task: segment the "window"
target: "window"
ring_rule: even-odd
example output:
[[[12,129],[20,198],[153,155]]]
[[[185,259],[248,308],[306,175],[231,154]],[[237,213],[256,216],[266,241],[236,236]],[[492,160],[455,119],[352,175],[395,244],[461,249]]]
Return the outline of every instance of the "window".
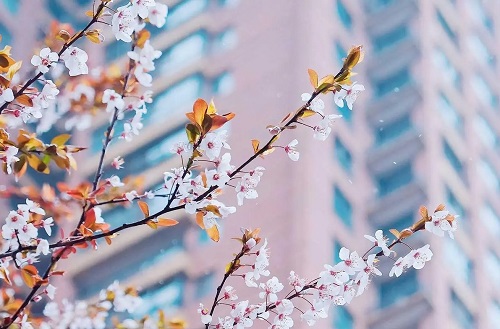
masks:
[[[173,154],[170,150],[173,144],[181,140],[186,139],[184,125],[171,131],[157,139],[129,154],[124,157],[125,162],[127,165],[121,170],[121,174],[125,176],[145,171],[171,158]]]
[[[235,87],[235,83],[234,78],[232,73],[227,71],[222,73],[215,78],[213,82],[213,92],[218,95],[227,95],[231,93],[234,89]]]
[[[480,214],[481,219],[489,232],[495,237],[500,236],[500,218],[493,208],[489,204],[485,204],[481,209]]]
[[[473,121],[475,131],[485,145],[493,149],[497,148],[497,134],[494,129],[483,116],[477,115],[474,119],[474,123]]]
[[[398,90],[411,82],[411,76],[408,68],[405,68],[381,80],[374,82],[375,92],[376,97],[381,97],[391,92],[395,92],[400,91]]]
[[[386,282],[381,283],[378,288],[379,298],[379,306],[383,308],[387,307],[395,303],[416,293],[419,289],[416,272],[415,270],[411,270],[396,278],[392,278]]]
[[[499,189],[500,185],[500,182],[497,174],[494,168],[493,167],[486,159],[482,158],[477,163],[477,170],[479,175],[482,179],[485,185],[495,191]]]
[[[371,1],[366,1],[364,2],[368,12],[372,13],[380,11],[385,9],[391,5],[396,1],[394,0],[369,0]]]
[[[490,305],[487,312],[488,313],[489,323],[491,328],[499,328],[500,326],[500,303],[496,301],[492,301]]]
[[[352,18],[347,9],[341,0],[337,0],[337,13],[343,25],[348,29],[350,29],[352,26]]]
[[[343,64],[344,60],[345,59],[347,55],[347,51],[346,50],[339,41],[336,41],[335,44],[335,56],[340,68]]]
[[[391,229],[396,229],[400,231],[413,225],[414,221],[414,217],[413,213],[409,212],[410,213],[403,214],[398,217],[392,221],[391,222],[391,223],[381,228],[385,235]]]
[[[162,283],[148,289],[140,296],[144,301],[137,309],[134,314],[140,317],[142,316],[155,314],[160,310],[165,310],[172,312],[184,305],[184,294],[186,282],[186,276],[183,274],[178,274],[166,282],[168,283]]]
[[[438,103],[438,108],[441,114],[447,123],[456,129],[460,132],[463,132],[463,119],[455,107],[451,104],[449,100],[444,94],[440,93]]]
[[[76,30],[83,29],[87,23],[87,22],[80,19],[76,17],[69,11],[65,8],[63,4],[66,1],[51,0],[47,0],[47,5],[44,7],[48,8],[52,16],[63,23],[68,23],[72,25]]]
[[[483,101],[486,105],[492,106],[494,109],[498,103],[498,101],[497,97],[494,93],[493,90],[487,82],[480,76],[476,74],[473,79],[472,84],[473,89],[475,92],[479,100]]]
[[[375,134],[376,144],[379,146],[396,139],[412,128],[412,126],[409,115],[407,115],[388,123],[384,123],[384,125],[378,128]]]
[[[168,88],[154,98],[154,102],[148,111],[144,116],[145,121],[147,124],[164,120],[170,116],[181,114],[189,109],[196,99],[200,97],[203,89],[204,79],[201,74],[196,74],[186,78]]]
[[[195,299],[200,299],[206,296],[211,294],[215,287],[215,275],[213,272],[201,276],[195,279]]]
[[[218,0],[218,4],[221,6],[235,6],[241,1],[239,0]]]
[[[348,228],[352,228],[352,207],[350,203],[346,197],[339,188],[335,186],[334,191],[334,209],[336,214],[341,220]]]
[[[353,327],[353,318],[345,306],[335,306],[337,307],[333,307],[333,326],[334,328],[343,329],[352,329]]]
[[[104,259],[93,266],[82,271],[75,275],[73,279],[78,290],[78,294],[79,298],[89,298],[95,295],[101,290],[116,280],[124,281],[134,276],[143,271],[149,270],[154,266],[160,266],[171,261],[172,257],[185,249],[184,240],[184,236],[189,224],[180,223],[167,231],[156,231],[145,239],[138,241],[124,249],[115,253],[113,257]],[[126,222],[130,222],[138,218],[142,218],[142,214],[132,218],[127,211],[125,218],[122,218],[122,223]],[[99,281],[95,280],[96,268],[99,273]],[[107,215],[103,215],[105,219]]]
[[[495,64],[495,60],[493,55],[491,53],[487,47],[483,42],[478,36],[470,36],[467,40],[469,47],[468,47],[471,51],[474,56],[475,56],[479,63],[493,66]]]
[[[7,10],[12,14],[16,14],[18,11],[21,3],[20,1],[12,0],[3,0],[3,3]]]
[[[342,142],[338,136],[336,136],[335,141],[335,154],[337,159],[340,164],[347,172],[351,173],[352,171],[352,157],[350,152],[349,151]]]
[[[471,261],[467,256],[464,251],[456,241],[451,239],[446,239],[444,249],[445,254],[445,258],[448,263],[451,267],[451,269],[458,277],[471,286],[474,286],[474,278],[473,265]]]
[[[438,21],[444,31],[448,36],[452,42],[456,45],[458,45],[458,43],[457,36],[455,32],[450,26],[442,14],[439,10],[436,11],[437,19]]]
[[[111,62],[123,56],[129,51],[131,50],[131,45],[128,43],[124,42],[120,40],[115,40],[106,45],[105,58],[107,62]]]
[[[376,178],[378,187],[378,192],[380,197],[385,196],[410,183],[413,179],[413,175],[411,165],[410,163],[406,163],[395,167],[395,169],[391,171],[387,172]]]
[[[343,107],[337,107],[336,103],[335,105],[334,103],[335,108],[339,110],[338,111],[342,116],[342,120],[343,118],[345,122],[346,121],[350,124],[352,124],[352,110],[349,110],[349,109],[345,103]]]
[[[461,75],[456,67],[444,52],[436,48],[433,53],[433,61],[436,67],[442,72],[444,77],[450,82],[454,84],[456,88],[461,89],[462,78]]]
[[[157,67],[153,74],[158,75],[165,75],[181,69],[204,57],[206,55],[208,48],[208,42],[207,31],[201,30],[190,35],[163,51],[163,54],[156,63]]]
[[[236,28],[230,27],[224,30],[216,35],[214,39],[214,49],[217,51],[222,51],[230,49],[233,49],[238,43],[238,36],[235,29]]]
[[[445,156],[452,167],[454,168],[458,175],[464,179],[465,177],[464,165],[460,159],[453,150],[446,140],[443,139],[443,151]]]
[[[483,6],[482,1],[478,0],[474,0],[470,1],[467,1],[463,3],[467,7],[466,12],[470,14],[477,23],[487,28],[488,31],[493,34],[494,30],[493,20],[487,15]]]
[[[468,329],[475,328],[475,321],[473,316],[453,290],[451,293],[452,309],[452,313],[453,317],[458,324],[464,329]]]
[[[169,8],[168,18],[166,21],[166,28],[171,29],[176,27],[186,22],[192,18],[204,12],[208,5],[208,0],[182,0],[177,4]]]
[[[2,46],[2,50],[5,45],[11,45],[12,37],[11,33],[7,28],[7,27],[0,23],[0,34],[2,37],[2,41],[1,39],[0,43]]]
[[[491,283],[492,281],[495,286],[499,287],[500,285],[500,259],[493,251],[489,250],[485,258],[485,263],[486,271],[490,276],[489,280]]]
[[[373,46],[375,52],[380,52],[393,47],[399,43],[404,40],[409,36],[409,32],[407,26],[402,25],[382,35],[373,38],[372,42]]]
[[[340,258],[339,253],[342,247],[342,245],[337,241],[334,242],[333,255],[333,264],[336,264],[341,262],[342,261]]]
[[[450,188],[446,187],[446,193],[447,205],[451,213],[455,214],[460,216],[460,222],[462,223],[464,220],[466,216],[465,208],[463,206],[459,201],[451,190]]]

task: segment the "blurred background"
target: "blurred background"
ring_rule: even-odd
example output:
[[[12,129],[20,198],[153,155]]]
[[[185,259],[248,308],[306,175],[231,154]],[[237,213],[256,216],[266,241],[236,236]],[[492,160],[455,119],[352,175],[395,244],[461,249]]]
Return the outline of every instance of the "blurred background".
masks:
[[[320,76],[337,73],[350,46],[364,44],[365,60],[356,67],[357,81],[366,87],[351,111],[335,106],[332,95],[322,96],[328,113],[340,113],[345,117],[337,122],[325,143],[312,139],[312,131],[304,127],[284,133],[280,140],[283,146],[296,137],[301,157],[296,164],[279,150],[254,164],[266,167],[257,200],[246,200],[234,215],[223,221],[222,241],[214,244],[183,212],[175,215],[182,223],[174,228],[153,231],[148,228],[125,232],[110,246],[102,245],[99,251],[83,250],[60,266],[69,272],[58,291],[60,297],[91,298],[114,280],[139,286],[146,303],[137,312],[138,316],[164,309],[168,316],[180,316],[188,320],[189,328],[201,328],[196,311],[199,300],[210,305],[226,264],[240,246],[229,238],[240,236],[240,227],[262,227],[262,236],[269,239],[272,273],[285,281],[292,269],[305,278],[315,279],[325,263],[338,262],[338,252],[342,245],[364,254],[371,244],[362,237],[378,229],[405,228],[418,219],[418,206],[427,205],[431,211],[441,202],[461,218],[455,240],[420,233],[407,241],[415,249],[429,242],[435,255],[422,271],[411,270],[398,278],[378,277],[363,296],[347,306],[332,308],[330,317],[317,323],[316,328],[359,329],[500,328],[500,203],[499,106],[500,2],[496,0],[322,0],[310,1],[266,0],[163,0],[170,7],[165,28],[152,30],[152,44],[164,54],[156,63],[153,104],[149,108],[142,134],[131,142],[113,141],[107,160],[121,154],[126,162],[119,175],[143,175],[146,189],[157,187],[163,183],[163,173],[181,162],[168,151],[171,145],[184,135],[185,113],[198,97],[214,98],[220,113],[237,113],[230,126],[232,163],[238,165],[252,154],[251,139],[268,140],[266,125],[276,124],[289,112],[301,106],[300,94],[311,91],[306,69],[314,68]],[[35,48],[42,48],[40,38],[54,19],[77,28],[85,26],[88,19],[84,13],[92,7],[92,0],[56,0],[34,1],[1,0],[0,16],[1,45],[12,44],[14,57],[29,62]],[[79,171],[69,177],[30,177],[23,181],[39,185],[66,179],[74,184],[93,176],[108,118],[96,115],[90,129],[77,136],[78,145],[90,147],[80,159]],[[125,62],[129,45],[117,40],[107,31],[104,45],[78,43],[88,51],[90,67]],[[139,207],[109,209],[102,215],[113,227],[140,217]],[[236,205],[236,197],[229,187],[224,198],[227,205]],[[387,274],[393,262],[385,258],[378,267]],[[149,202],[153,210],[163,208],[161,199]],[[242,286],[236,277],[230,284]],[[307,328],[300,321],[295,328]],[[268,327],[263,322],[255,328]]]

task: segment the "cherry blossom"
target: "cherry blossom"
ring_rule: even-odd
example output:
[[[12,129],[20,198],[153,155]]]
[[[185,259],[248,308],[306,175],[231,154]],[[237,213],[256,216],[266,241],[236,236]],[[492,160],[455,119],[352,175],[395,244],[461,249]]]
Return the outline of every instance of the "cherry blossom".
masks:
[[[394,274],[397,277],[399,277],[403,272],[407,266],[408,265],[404,257],[399,257],[395,262],[393,266],[390,271],[389,275],[391,278]]]
[[[360,92],[365,90],[364,86],[360,84],[356,84],[358,83],[354,81],[352,85],[342,85],[342,90],[336,92],[334,98],[335,98],[335,102],[339,107],[343,107],[344,103],[343,104],[344,99],[350,111],[351,110],[352,110],[354,102],[355,102]]]
[[[222,131],[210,132],[205,135],[201,143],[199,148],[204,154],[206,156],[211,160],[216,159],[219,155],[223,147],[230,150],[230,146],[226,142],[228,135],[226,130]]]
[[[289,158],[293,161],[298,161],[299,159],[300,154],[299,153],[296,149],[295,147],[298,143],[297,139],[293,139],[288,145],[284,147],[285,152],[288,154]]]
[[[153,48],[149,40],[147,40],[144,44],[142,48],[136,47],[135,46],[134,51],[130,51],[127,53],[128,57],[135,61],[137,63],[141,65],[145,70],[150,71],[154,70],[155,68],[154,64],[154,60],[159,58],[162,54],[162,52]]]
[[[132,7],[132,11],[137,15],[143,19],[147,18],[149,13],[149,8],[154,7],[155,5],[155,0],[131,0]]]
[[[297,292],[302,290],[306,284],[306,280],[302,278],[299,277],[295,272],[296,271],[291,271],[288,280],[288,282]]]
[[[383,231],[381,230],[377,230],[374,237],[373,237],[369,235],[364,235],[365,238],[372,242],[374,242],[375,246],[380,247],[382,250],[384,255],[386,256],[390,256],[391,252],[391,251],[387,246],[387,238],[383,236]]]
[[[271,327],[278,329],[280,328],[285,329],[293,327],[294,323],[293,319],[289,316],[293,313],[294,309],[294,305],[288,298],[275,302],[277,314]]]
[[[431,245],[427,244],[419,249],[413,250],[407,255],[405,257],[408,263],[408,267],[412,266],[413,268],[418,269],[422,269],[427,261],[430,261],[433,255],[432,251],[430,250],[430,246]]]
[[[454,238],[453,232],[457,229],[456,223],[455,216],[451,215],[448,211],[441,210],[434,213],[431,217],[431,221],[426,221],[425,225],[425,229],[430,232],[438,236],[443,237],[445,232],[448,232],[450,238]],[[451,218],[451,224],[450,221],[450,216]]]
[[[137,26],[136,14],[135,14],[133,9],[129,4],[118,8],[112,18],[112,30],[117,40],[121,40],[125,42],[131,42],[132,38],[131,36]]]
[[[312,110],[322,115],[324,114],[323,111],[325,107],[324,101],[316,97],[316,98],[311,101],[311,105],[308,107]],[[311,94],[307,93],[303,93],[301,96],[302,101],[307,102],[312,96]]]
[[[168,13],[168,9],[167,5],[160,3],[156,3],[155,5],[148,8],[149,10],[148,16],[149,22],[159,28],[163,27],[166,21],[166,18]]]
[[[114,90],[110,89],[106,89],[103,94],[102,99],[102,103],[107,104],[106,111],[106,112],[110,112],[114,110],[115,108],[119,110],[123,109],[125,105],[124,101],[121,95],[119,94]]]
[[[49,68],[52,64],[53,63],[58,61],[59,57],[57,53],[56,52],[52,52],[50,48],[46,47],[41,50],[39,55],[34,55],[31,60],[31,64],[37,67],[37,71],[38,71],[44,74],[48,72]]]
[[[272,278],[268,280],[265,284],[263,283],[260,284],[259,287],[264,290],[259,293],[259,297],[273,303],[277,301],[277,295],[276,293],[280,292],[284,287],[284,285],[280,282],[279,281],[277,277],[272,277]]]
[[[83,74],[88,74],[88,68],[86,63],[88,59],[87,53],[83,50],[73,46],[70,46],[61,56],[61,58],[64,62],[65,66],[69,69],[69,76],[75,76]]]
[[[0,152],[0,160],[6,163],[7,174],[11,174],[12,173],[12,169],[11,165],[16,162],[20,160],[16,155],[17,155],[19,150],[17,147],[9,145],[4,145],[4,150]]]
[[[51,227],[54,223],[54,221],[52,217],[50,217],[43,220],[43,227],[47,234],[47,235],[51,236],[52,231]]]
[[[204,308],[204,306],[201,302],[199,305],[198,312],[201,316],[201,322],[204,324],[208,324],[212,321],[212,317],[209,313],[208,309]]]
[[[10,88],[2,89],[1,85],[0,87],[0,104],[6,102],[10,102],[14,100],[14,96],[13,92]]]
[[[124,159],[120,156],[117,156],[112,160],[111,165],[112,167],[118,170],[123,168],[123,164],[125,163]]]
[[[339,253],[339,258],[343,261],[338,264],[338,268],[344,271],[350,275],[354,275],[356,271],[358,271],[365,267],[366,265],[356,251],[350,252],[348,248],[342,247]]]
[[[106,179],[106,183],[112,186],[113,187],[120,187],[125,185],[122,181],[121,183],[120,177],[114,175],[109,178]]]
[[[59,91],[56,85],[50,80],[46,80],[44,86],[42,90],[37,96],[33,98],[33,102],[35,107],[39,107],[45,109],[46,109],[55,101],[56,97],[59,93]]]

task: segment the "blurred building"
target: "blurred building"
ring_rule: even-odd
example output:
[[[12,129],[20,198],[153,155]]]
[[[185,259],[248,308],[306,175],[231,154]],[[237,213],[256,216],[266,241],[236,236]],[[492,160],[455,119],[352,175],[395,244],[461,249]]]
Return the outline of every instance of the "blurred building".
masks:
[[[375,280],[364,296],[345,308],[334,308],[332,317],[317,324],[318,328],[359,329],[500,328],[500,206],[498,202],[500,168],[498,100],[500,90],[498,59],[500,52],[499,2],[492,0],[442,1],[404,0],[320,0],[315,2],[210,0],[166,1],[170,11],[165,29],[153,31],[153,44],[164,53],[157,63],[154,103],[148,113],[142,134],[131,143],[115,141],[106,159],[122,154],[126,163],[119,175],[144,173],[148,187],[161,186],[164,172],[180,164],[169,152],[170,145],[184,134],[185,115],[197,97],[214,98],[221,112],[235,112],[237,116],[231,125],[233,164],[239,164],[252,154],[250,139],[267,140],[266,124],[278,123],[286,113],[299,107],[301,93],[310,91],[306,69],[315,68],[320,76],[336,72],[350,45],[365,44],[366,59],[358,68],[358,81],[367,87],[352,111],[334,106],[331,96],[322,96],[332,112],[344,114],[326,143],[313,140],[311,131],[304,128],[288,132],[279,139],[283,145],[297,137],[302,159],[295,164],[280,149],[256,164],[267,167],[259,189],[259,199],[245,201],[245,205],[223,223],[223,240],[215,245],[183,213],[175,214],[183,223],[173,228],[155,231],[148,228],[125,232],[110,246],[102,245],[99,251],[83,251],[65,266],[74,284],[68,291],[81,298],[91,297],[115,279],[141,286],[148,304],[137,313],[144,314],[161,308],[186,317],[194,329],[199,327],[194,311],[199,300],[210,303],[223,269],[239,246],[228,238],[239,235],[239,227],[261,227],[270,244],[272,273],[285,280],[290,269],[308,278],[316,278],[324,263],[334,263],[341,245],[363,252],[371,246],[361,237],[378,229],[405,228],[418,218],[417,209],[423,203],[431,209],[442,202],[461,217],[455,241],[422,234],[408,240],[408,244],[417,248],[430,241],[435,256],[423,271],[409,271],[397,279],[385,277]],[[53,16],[80,26],[90,1],[46,1],[41,20]],[[80,166],[80,177],[92,177],[108,119],[101,117],[87,137],[91,155]],[[1,33],[22,45],[16,38],[16,15],[28,15],[29,5],[7,0],[3,2],[13,14],[0,25]],[[104,62],[124,61],[128,45],[108,37],[105,45],[97,50]],[[141,217],[137,205],[127,209],[113,209],[103,215],[114,227]],[[236,198],[228,188],[226,204],[236,204]],[[385,260],[379,266],[387,274],[393,261]],[[151,209],[161,209],[162,199],[150,202]],[[296,328],[308,327],[301,322]]]

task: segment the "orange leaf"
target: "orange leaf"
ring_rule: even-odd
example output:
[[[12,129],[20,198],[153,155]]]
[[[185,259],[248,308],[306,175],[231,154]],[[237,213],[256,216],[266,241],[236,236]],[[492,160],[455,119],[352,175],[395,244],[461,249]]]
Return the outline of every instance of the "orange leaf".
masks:
[[[220,235],[218,229],[216,225],[215,225],[208,229],[206,229],[206,231],[208,235],[214,242],[218,242],[220,239]]]
[[[194,120],[199,127],[202,127],[204,117],[206,113],[208,108],[208,104],[202,99],[197,99],[193,105]]]
[[[138,204],[145,217],[148,217],[149,215],[149,208],[147,203],[143,201],[138,201]]]
[[[252,146],[255,154],[256,153],[257,153],[259,149],[259,144],[261,143],[257,140],[252,140]]]
[[[71,135],[69,134],[61,134],[55,137],[51,140],[50,144],[54,144],[58,146],[61,146],[65,144],[71,137]]]
[[[8,285],[12,285],[11,281],[9,277],[9,276],[4,268],[0,268],[0,271],[2,278]]]
[[[395,239],[399,239],[400,237],[400,232],[396,229],[390,229],[389,231],[397,238]]]
[[[148,220],[146,223],[149,227],[153,229],[157,229],[157,224],[151,220]]]
[[[203,218],[204,214],[201,212],[197,212],[196,215],[196,222],[200,228],[205,229],[204,223],[203,222]]]
[[[177,220],[165,218],[158,218],[158,220],[156,224],[159,226],[166,227],[170,226],[174,226],[178,224],[179,222]]]
[[[314,88],[315,90],[318,85],[318,77],[317,73],[313,70],[312,69],[308,69],[308,71],[310,82],[313,88]]]
[[[19,103],[26,106],[31,107],[33,107],[33,102],[31,98],[27,95],[25,94],[21,94],[23,95],[18,96],[15,100]]]
[[[31,265],[25,265],[27,266],[23,267],[21,272],[22,278],[25,283],[29,288],[33,288],[37,281],[38,272],[35,266]]]

